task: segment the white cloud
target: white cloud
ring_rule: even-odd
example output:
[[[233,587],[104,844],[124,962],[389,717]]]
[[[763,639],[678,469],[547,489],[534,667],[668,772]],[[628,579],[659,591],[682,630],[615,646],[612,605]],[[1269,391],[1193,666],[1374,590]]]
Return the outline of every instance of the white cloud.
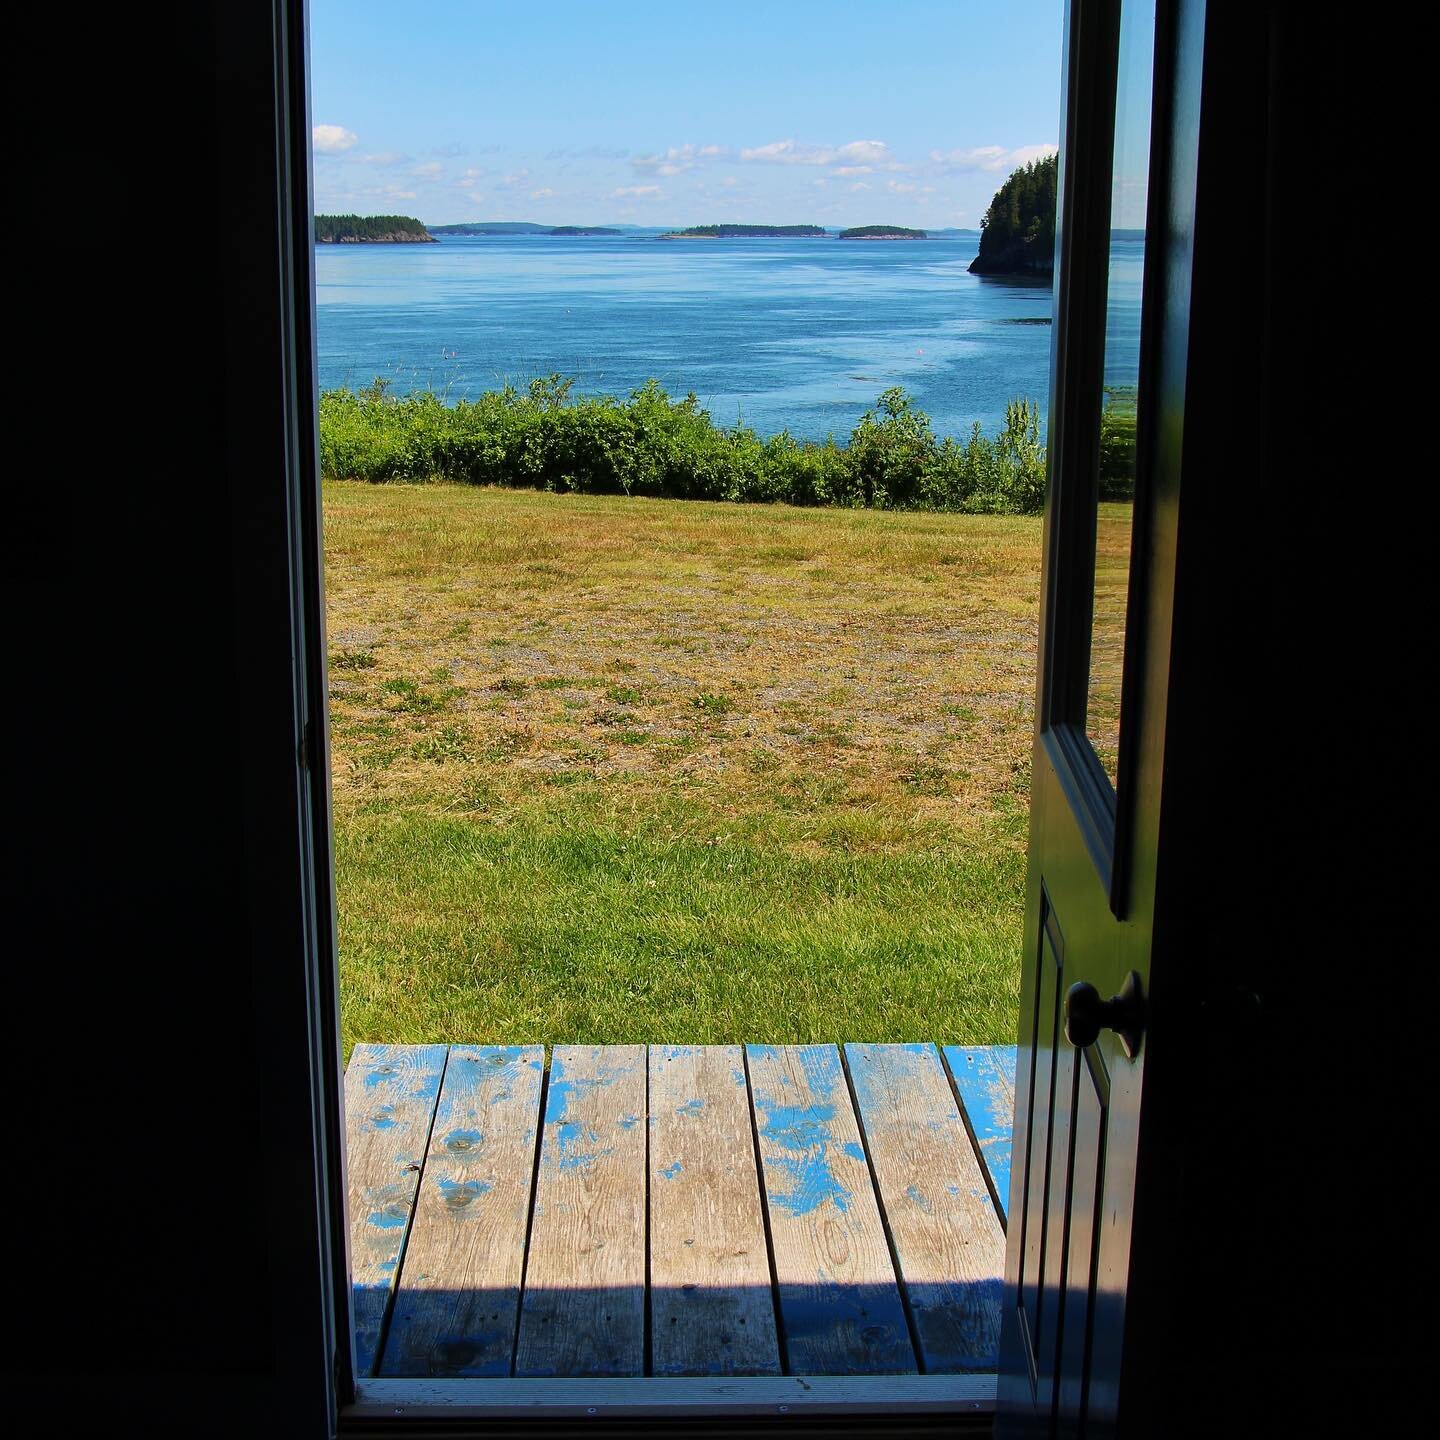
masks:
[[[878,167],[889,169],[906,168],[893,160],[886,142],[877,140],[856,140],[840,145],[818,145],[798,142],[792,138],[741,150],[740,157],[745,162],[792,165]],[[849,173],[863,173],[857,170]]]
[[[916,191],[916,186],[911,183],[900,182],[893,180],[887,180],[885,183],[887,189],[891,192],[897,194],[906,194]]]
[[[836,176],[841,177],[857,175],[863,175],[873,173],[874,167],[867,165],[838,166],[832,173]]]
[[[326,154],[342,153],[351,149],[358,141],[358,136],[342,126],[333,124],[318,124],[313,127],[312,134],[313,146],[316,152]]]
[[[539,199],[553,196],[555,192],[552,188],[545,187],[530,192],[530,199]]]
[[[694,168],[699,163],[727,157],[732,153],[725,147],[713,144],[702,146],[688,145],[671,147],[662,153],[635,156],[631,162],[636,169],[664,177],[674,176]]]
[[[660,196],[661,188],[657,185],[636,185],[638,186],[620,187],[610,191],[610,198]]]
[[[837,157],[851,163],[885,165],[892,164],[885,141],[854,141],[838,148]]]
[[[978,171],[990,173],[1008,172],[1034,160],[1058,153],[1058,146],[1051,144],[1038,144],[1009,149],[999,146],[985,146],[968,149],[958,149],[945,152],[934,150],[930,152],[930,160],[944,171],[953,173]]]
[[[362,164],[385,168],[395,167],[409,163],[411,156],[398,152],[380,152],[359,157]]]
[[[734,187],[740,184],[736,176],[726,176],[721,180],[721,184],[726,187]]]
[[[848,187],[851,192],[867,191],[872,187],[867,183],[862,181],[853,183]]]
[[[418,165],[410,172],[417,178],[434,178],[443,173],[444,166],[438,161],[428,161]]]
[[[495,189],[516,189],[523,188],[531,182],[531,173],[526,167],[507,175],[496,185]]]

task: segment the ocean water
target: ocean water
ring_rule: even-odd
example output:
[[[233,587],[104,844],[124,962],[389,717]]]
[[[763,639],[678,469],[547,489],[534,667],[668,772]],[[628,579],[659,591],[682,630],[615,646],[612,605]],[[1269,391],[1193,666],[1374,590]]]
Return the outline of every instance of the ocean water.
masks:
[[[1045,406],[1049,389],[1050,285],[968,274],[979,240],[974,236],[899,242],[843,242],[835,239],[666,241],[628,234],[620,237],[450,237],[432,245],[317,246],[316,255],[319,372],[321,387],[360,386],[384,375],[398,392],[429,387],[453,400],[555,372],[575,379],[574,393],[626,395],[653,377],[676,398],[693,391],[718,424],[745,423],[764,436],[787,428],[798,438],[844,438],[884,388],[900,385],[928,412],[937,434],[966,436],[977,420],[988,433],[1000,425],[1008,400],[1025,395]]]

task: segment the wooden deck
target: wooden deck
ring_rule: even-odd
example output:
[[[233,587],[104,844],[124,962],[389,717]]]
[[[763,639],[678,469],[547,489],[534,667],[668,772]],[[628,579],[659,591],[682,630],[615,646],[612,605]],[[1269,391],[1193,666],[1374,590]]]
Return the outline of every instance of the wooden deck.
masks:
[[[347,1148],[357,1375],[389,1378],[847,1376],[993,1372],[999,1327],[1015,1059],[1014,1049],[859,1044],[843,1046],[554,1046],[548,1068],[543,1046],[357,1046],[346,1074]]]

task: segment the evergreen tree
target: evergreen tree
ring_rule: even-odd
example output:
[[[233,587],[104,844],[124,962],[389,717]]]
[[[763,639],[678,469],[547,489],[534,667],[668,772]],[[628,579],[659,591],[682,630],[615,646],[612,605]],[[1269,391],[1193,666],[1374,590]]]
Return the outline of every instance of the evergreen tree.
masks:
[[[1049,156],[1016,169],[996,193],[981,222],[982,234],[976,268],[982,270],[992,266],[1037,271],[1053,270],[1058,166],[1058,156]]]

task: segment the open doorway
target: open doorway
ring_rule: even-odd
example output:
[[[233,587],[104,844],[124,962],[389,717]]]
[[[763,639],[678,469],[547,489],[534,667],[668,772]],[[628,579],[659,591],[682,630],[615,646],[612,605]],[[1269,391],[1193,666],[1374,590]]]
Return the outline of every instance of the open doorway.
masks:
[[[822,111],[797,77],[772,116],[789,65],[747,60],[744,126],[723,129],[730,50],[692,35],[641,46],[647,18],[554,16],[518,37],[487,31],[456,47],[553,96],[539,139],[500,79],[467,112],[438,79],[428,147],[373,106],[379,94],[413,120],[408,71],[439,52],[444,17],[401,35],[312,11],[321,461],[325,474],[330,703],[358,1374],[392,1378],[853,1377],[961,1377],[908,1397],[918,1403],[983,1405],[997,1356],[1036,658],[1050,287],[1061,34],[1057,7],[960,19],[972,48],[985,42],[1038,92],[1029,118],[1006,112],[1003,145],[963,105],[923,144],[901,100],[906,75],[934,129],[952,62],[866,53],[863,20],[827,41],[825,90],[845,73],[885,94],[885,139],[868,100],[850,120]],[[603,134],[596,85],[618,80],[645,117]],[[941,57],[962,49],[951,7],[919,6],[902,19],[932,29]],[[685,113],[686,135],[661,136],[654,114]]]

